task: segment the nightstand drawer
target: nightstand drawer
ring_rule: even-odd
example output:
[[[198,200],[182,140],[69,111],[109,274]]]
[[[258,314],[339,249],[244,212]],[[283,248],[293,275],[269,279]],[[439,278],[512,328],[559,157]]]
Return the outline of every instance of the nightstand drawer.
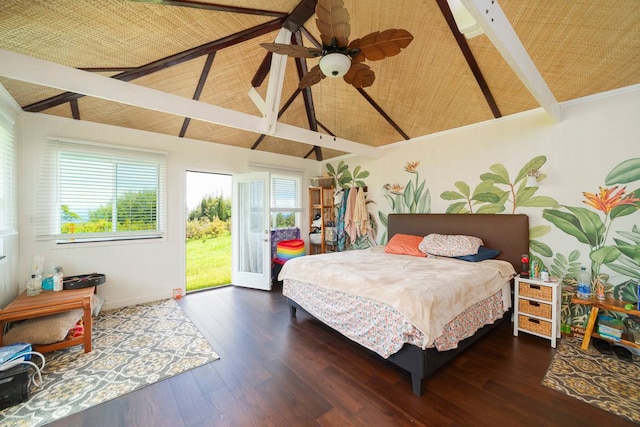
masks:
[[[519,295],[521,296],[543,300],[552,302],[552,288],[548,286],[544,286],[536,284],[532,284],[524,282],[519,282]]]
[[[520,313],[532,315],[548,319],[552,319],[552,305],[520,298],[518,302],[518,312]]]
[[[525,315],[519,315],[519,329],[525,330],[546,336],[551,336],[551,332],[552,328],[551,322],[546,321],[529,317]]]

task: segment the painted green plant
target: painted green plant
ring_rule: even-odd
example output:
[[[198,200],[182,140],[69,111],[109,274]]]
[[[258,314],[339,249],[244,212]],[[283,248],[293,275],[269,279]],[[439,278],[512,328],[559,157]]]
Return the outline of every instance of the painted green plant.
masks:
[[[546,162],[546,156],[539,156],[526,163],[521,169],[512,182],[508,171],[504,165],[497,163],[489,167],[489,171],[480,175],[481,182],[471,191],[471,187],[463,181],[459,181],[454,184],[458,191],[444,191],[440,197],[444,200],[456,201],[447,208],[446,213],[497,213],[504,212],[507,208],[507,202],[511,202],[511,213],[515,213],[517,207],[557,207],[559,203],[549,196],[534,196],[539,187],[526,187],[526,181],[530,171],[539,171]],[[538,173],[536,179],[539,183],[546,178],[546,174]]]
[[[504,212],[507,208],[507,203],[511,204],[510,211],[515,214],[518,207],[558,207],[559,203],[551,197],[535,195],[539,188],[525,186],[530,171],[538,171],[536,181],[541,183],[548,175],[538,172],[546,162],[546,156],[537,156],[522,166],[515,178],[511,180],[509,173],[504,165],[497,163],[490,166],[489,171],[480,175],[480,182],[472,191],[470,185],[462,181],[454,183],[457,191],[444,191],[440,197],[445,200],[455,201],[447,207],[446,213],[474,213],[483,214]],[[530,235],[531,261],[536,260],[540,265],[545,266],[542,257],[550,257],[554,254],[549,246],[538,239],[550,232],[551,228],[547,226],[537,226],[530,229]]]
[[[430,213],[431,197],[429,189],[425,187],[425,180],[420,181],[419,176],[418,168],[420,161],[407,162],[403,170],[414,175],[413,179],[409,179],[406,185],[402,185],[398,183],[392,184],[385,184],[384,187],[385,192],[384,196],[391,206],[391,213]],[[380,221],[386,229],[388,222],[388,215],[378,212]],[[386,242],[387,236],[386,230],[381,239],[382,244]]]
[[[609,283],[609,275],[601,271],[601,266],[606,265],[615,271],[628,275],[631,269],[636,268],[640,265],[640,236],[635,225],[631,233],[623,233],[622,236],[631,240],[631,242],[614,238],[612,243],[608,241],[608,234],[615,219],[635,213],[640,207],[640,188],[628,193],[626,188],[618,185],[631,183],[640,180],[640,158],[634,158],[623,162],[616,166],[605,178],[605,184],[612,187],[600,188],[598,193],[583,192],[585,207],[564,206],[560,209],[544,209],[543,217],[561,230],[577,239],[580,243],[588,245],[591,265],[592,283],[598,280],[604,283],[606,292],[613,293],[614,286]],[[628,283],[623,288],[631,288]],[[626,296],[627,291],[620,291]]]
[[[350,187],[365,187],[366,185],[363,180],[369,176],[369,172],[367,171],[361,170],[361,166],[356,166],[352,174],[349,170],[349,166],[344,161],[340,161],[336,170],[329,162],[326,166],[329,176],[333,178],[337,187],[343,188]]]
[[[611,270],[630,278],[624,284],[614,287],[614,298],[629,301],[637,301],[637,284],[640,283],[640,256],[637,255],[640,251],[640,227],[634,225],[631,231],[616,231],[621,236],[627,238],[630,242],[613,237],[616,244],[621,250],[620,256],[614,262],[607,265]]]

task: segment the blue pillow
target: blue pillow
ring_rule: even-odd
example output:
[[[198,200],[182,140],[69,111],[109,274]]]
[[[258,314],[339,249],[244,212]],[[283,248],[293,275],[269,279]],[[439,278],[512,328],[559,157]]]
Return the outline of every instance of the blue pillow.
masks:
[[[478,248],[478,253],[473,255],[460,256],[454,257],[454,258],[466,261],[475,262],[496,258],[501,252],[501,251],[482,246]]]

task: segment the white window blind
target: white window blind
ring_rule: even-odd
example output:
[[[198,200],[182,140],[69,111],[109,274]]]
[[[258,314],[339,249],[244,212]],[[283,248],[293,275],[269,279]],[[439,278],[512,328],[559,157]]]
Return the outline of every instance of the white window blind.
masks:
[[[271,174],[271,189],[270,193],[271,205],[271,223],[272,228],[294,227],[300,227],[301,199],[301,177],[297,175],[289,175]]]
[[[16,176],[17,172],[16,165],[16,154],[15,123],[0,113],[0,235],[10,234],[16,232],[17,228],[16,224],[17,220],[17,205]]]
[[[165,228],[166,153],[115,146],[72,141],[48,140],[46,146],[44,160],[39,183],[37,215],[37,238],[71,242],[163,237]]]

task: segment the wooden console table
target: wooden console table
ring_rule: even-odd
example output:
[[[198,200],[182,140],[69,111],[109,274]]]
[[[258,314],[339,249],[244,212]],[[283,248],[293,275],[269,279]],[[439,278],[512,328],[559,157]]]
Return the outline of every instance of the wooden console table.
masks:
[[[37,296],[27,296],[25,290],[17,298],[0,311],[0,344],[1,346],[5,322],[29,319],[68,311],[79,308],[83,308],[84,333],[79,336],[66,339],[60,342],[43,345],[34,345],[34,350],[43,353],[77,345],[83,344],[85,353],[91,352],[92,342],[92,332],[91,300],[96,287],[89,287],[80,289],[57,291],[43,291]]]
[[[593,331],[597,318],[599,310],[600,309],[626,313],[631,315],[640,316],[640,311],[635,309],[627,310],[624,307],[628,302],[610,299],[600,300],[594,297],[590,297],[589,299],[581,299],[577,297],[573,297],[571,302],[575,304],[587,305],[592,307],[581,347],[583,351],[587,349],[592,336],[598,338],[610,341],[613,341],[601,336]],[[640,348],[640,345],[633,342],[622,339],[619,342],[632,347]]]

